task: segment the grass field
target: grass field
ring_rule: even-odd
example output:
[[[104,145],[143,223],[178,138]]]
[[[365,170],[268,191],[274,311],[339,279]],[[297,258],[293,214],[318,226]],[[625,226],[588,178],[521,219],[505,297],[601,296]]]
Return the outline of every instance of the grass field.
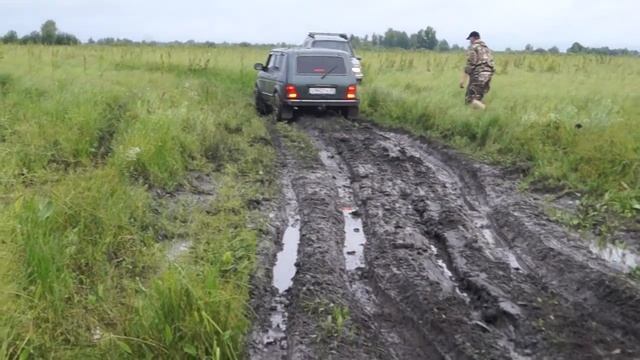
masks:
[[[0,358],[178,358],[187,356],[231,359],[241,355],[248,320],[248,286],[260,223],[250,209],[249,202],[254,203],[273,191],[273,154],[263,121],[254,115],[251,103],[252,72],[229,71],[223,61],[233,65],[243,50],[208,52],[151,48],[52,48],[38,47],[0,47],[0,188]],[[191,171],[214,174],[216,200],[199,206],[161,201],[154,195],[183,187]],[[168,240],[190,238],[193,249],[177,262],[168,262],[166,252]]]
[[[248,284],[260,222],[250,205],[274,192],[274,153],[263,120],[255,116],[252,107],[253,63],[265,59],[267,49],[245,48],[80,47],[0,46],[0,358],[172,358],[188,356],[231,359],[242,356],[243,337],[249,325]],[[464,55],[409,52],[364,52],[366,79],[361,91],[364,113],[377,122],[435,136],[471,153],[500,162],[525,165],[529,182],[579,191],[587,196],[582,209],[585,221],[601,221],[602,213],[634,219],[640,211],[640,119],[640,58],[498,54],[498,68],[485,112],[475,112],[463,107],[463,91],[456,87]],[[194,207],[178,203],[169,206],[155,195],[184,187],[193,171],[213,174],[217,194],[211,203]],[[190,253],[174,263],[167,260],[166,242],[184,237],[194,241]]]

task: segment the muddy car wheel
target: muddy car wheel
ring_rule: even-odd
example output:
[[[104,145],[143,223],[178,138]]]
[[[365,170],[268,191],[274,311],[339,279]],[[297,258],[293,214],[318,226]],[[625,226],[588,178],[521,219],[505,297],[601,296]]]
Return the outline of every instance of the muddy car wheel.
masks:
[[[352,107],[344,108],[342,110],[342,114],[345,118],[350,119],[354,119],[358,117],[359,115],[359,108],[356,106]]]
[[[276,121],[290,120],[293,119],[293,109],[289,106],[283,103],[278,93],[274,94],[273,118]]]
[[[254,99],[256,112],[260,115],[265,115],[269,114],[270,110],[268,106],[265,102],[263,98],[260,96],[259,91],[256,87],[254,90]]]

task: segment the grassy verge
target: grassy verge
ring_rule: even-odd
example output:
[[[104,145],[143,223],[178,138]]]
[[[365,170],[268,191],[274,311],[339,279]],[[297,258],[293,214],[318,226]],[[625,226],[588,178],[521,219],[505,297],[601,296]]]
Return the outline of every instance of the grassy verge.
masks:
[[[636,58],[591,56],[497,54],[497,69],[487,101],[488,109],[483,112],[474,112],[463,105],[464,91],[456,87],[464,59],[463,54],[439,54],[424,52],[383,52],[364,54],[367,75],[362,92],[364,113],[383,124],[437,137],[469,153],[503,163],[520,165],[527,170],[526,182],[543,188],[575,191],[583,195],[579,215],[584,226],[606,227],[619,218],[637,218],[640,212],[640,129],[635,125],[640,116],[640,93],[634,90],[640,74],[640,60]]]
[[[251,73],[242,71],[238,59],[253,57],[251,50],[167,49],[141,48],[52,48],[36,46],[30,47],[1,47],[0,74],[0,202],[0,359],[29,358],[197,358],[232,359],[242,356],[243,337],[248,327],[248,281],[253,268],[254,249],[259,230],[249,224],[253,205],[271,191],[273,152],[262,120],[255,117],[250,103]],[[201,206],[174,205],[183,209],[163,207],[153,194],[182,188],[189,173],[195,171],[212,174],[217,185],[215,199]],[[186,235],[193,245],[188,254],[175,262],[170,262],[159,239]],[[177,211],[187,216],[173,217],[166,214]]]

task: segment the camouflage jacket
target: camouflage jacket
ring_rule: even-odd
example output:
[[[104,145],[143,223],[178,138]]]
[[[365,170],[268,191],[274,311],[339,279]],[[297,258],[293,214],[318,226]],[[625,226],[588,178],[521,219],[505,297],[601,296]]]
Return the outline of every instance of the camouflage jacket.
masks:
[[[482,73],[494,73],[494,63],[493,56],[491,51],[483,41],[479,40],[471,45],[468,51],[468,57],[466,66],[464,70],[466,74],[471,75],[476,75]]]

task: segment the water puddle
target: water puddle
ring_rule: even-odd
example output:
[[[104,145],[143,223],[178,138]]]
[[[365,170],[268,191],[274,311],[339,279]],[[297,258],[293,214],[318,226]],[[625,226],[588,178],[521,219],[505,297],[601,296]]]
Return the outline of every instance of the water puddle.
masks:
[[[291,287],[296,272],[296,268],[295,264],[297,259],[298,247],[300,236],[300,220],[299,216],[295,216],[289,220],[288,226],[284,233],[282,240],[283,246],[282,250],[278,253],[276,263],[273,269],[273,285],[278,289],[279,293],[282,293]]]
[[[173,262],[180,258],[183,254],[187,252],[191,246],[191,240],[176,240],[171,243],[168,248],[167,252],[167,256],[168,260]]]
[[[286,325],[287,327],[287,314],[286,307],[288,303],[286,295],[287,290],[292,286],[294,277],[297,271],[296,265],[300,235],[300,217],[298,213],[298,204],[289,178],[284,180],[283,189],[286,202],[285,209],[288,219],[288,224],[282,238],[282,249],[278,252],[276,262],[273,268],[272,284],[277,290],[277,294],[272,300],[270,308],[270,326],[263,338],[263,342],[266,347],[277,346],[276,352],[286,350],[287,346]]]
[[[614,244],[606,243],[608,244],[601,244],[595,240],[589,245],[590,250],[599,257],[617,266],[622,267],[624,271],[629,271],[639,266],[640,266],[640,254],[635,253],[627,249],[622,248]]]
[[[454,275],[448,267],[444,260],[437,256],[438,254],[438,249],[432,244],[430,244],[430,249],[436,259],[436,263],[442,270],[444,274],[454,285],[454,290],[466,303],[470,303],[470,298],[466,293],[461,290],[457,284],[457,281]]]
[[[342,210],[344,216],[345,228],[345,240],[343,252],[345,260],[346,271],[352,271],[365,266],[364,251],[364,246],[366,242],[366,238],[363,229],[363,223],[359,213],[355,210],[347,207]]]
[[[318,152],[321,160],[326,169],[332,174],[337,188],[341,209],[344,217],[344,223],[345,239],[343,251],[345,262],[346,271],[353,271],[359,268],[365,268],[364,249],[366,238],[363,229],[363,224],[360,213],[355,207],[355,200],[349,177],[345,168],[337,157],[328,151],[324,150]]]

